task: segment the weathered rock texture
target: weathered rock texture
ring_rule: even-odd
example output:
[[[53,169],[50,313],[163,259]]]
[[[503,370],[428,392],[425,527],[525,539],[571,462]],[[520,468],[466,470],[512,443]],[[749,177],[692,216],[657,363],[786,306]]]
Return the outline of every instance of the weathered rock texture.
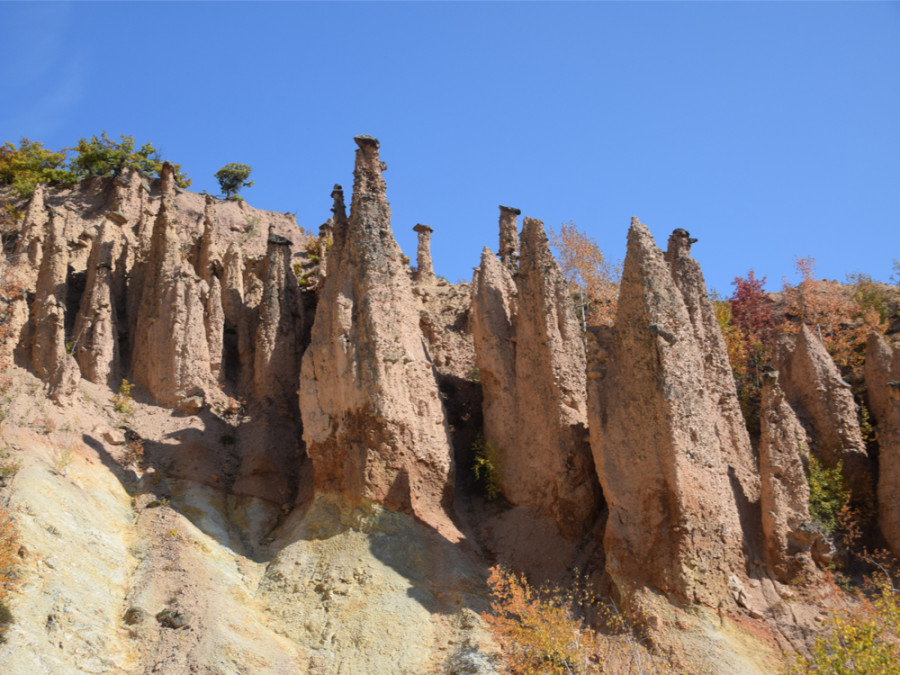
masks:
[[[485,441],[500,454],[500,474],[503,493],[515,505],[528,507],[553,518],[562,532],[572,537],[583,533],[598,511],[599,494],[586,434],[587,421],[584,349],[566,283],[553,256],[541,221],[525,218],[520,265],[514,282],[506,266],[485,248],[473,285],[473,331],[476,347],[476,360],[484,389]]]
[[[339,216],[343,200],[335,196],[335,241],[311,336],[311,342],[303,358],[300,385],[300,403],[308,455],[313,461],[316,490],[342,494],[353,500],[368,499],[411,514],[449,534],[454,530],[444,509],[450,503],[453,467],[449,434],[432,366],[423,349],[415,300],[401,252],[390,229],[390,210],[386,200],[377,140],[363,135],[355,139],[358,145],[350,220],[345,225]]]
[[[417,268],[415,276],[415,281],[419,283],[430,283],[434,281],[435,277],[430,247],[431,235],[434,229],[429,226],[422,224],[417,224],[413,229],[417,232],[418,236],[417,259]]]
[[[277,234],[270,234],[264,263],[263,296],[258,308],[258,318],[255,345],[254,389],[259,398],[272,397],[281,401],[295,401],[299,372],[298,337],[301,328],[298,310],[298,287],[291,266],[291,242]]]
[[[778,381],[777,373],[771,372],[764,377],[761,395],[761,435],[759,444],[762,518],[766,562],[769,568],[780,581],[789,583],[811,568],[810,545],[809,489],[803,459],[809,455],[809,445],[806,433],[787,401]]]
[[[137,314],[132,364],[134,380],[146,388],[159,403],[166,405],[180,405],[190,398],[193,406],[214,382],[210,368],[210,356],[204,321],[204,309],[201,299],[201,280],[183,258],[176,229],[176,216],[174,204],[173,168],[167,164],[162,170],[162,202],[154,224],[150,252],[142,276],[141,299]]]
[[[518,266],[519,244],[517,218],[521,213],[520,209],[504,206],[499,206],[500,211],[499,228],[499,245],[498,254],[500,259],[510,272],[514,273]]]
[[[104,226],[99,236],[95,239],[88,263],[85,289],[75,322],[73,334],[73,349],[83,376],[92,382],[117,388],[120,381],[119,341],[116,313],[113,298],[113,272],[115,242],[110,227]]]
[[[45,186],[38,183],[27,206],[21,232],[17,241],[14,257],[14,262],[22,267],[23,282],[28,286],[35,283],[41,262],[43,247],[43,241],[47,231],[49,219],[44,200]]]
[[[609,513],[604,541],[608,571],[622,591],[645,585],[657,588],[670,597],[715,606],[729,596],[728,583],[730,576],[743,573],[742,532],[728,464],[716,434],[720,412],[717,391],[705,381],[706,367],[682,294],[673,281],[671,270],[647,229],[635,217],[630,228],[614,332],[592,349],[606,360],[592,363],[589,392],[591,445]]]
[[[742,413],[724,339],[699,265],[690,255],[691,245],[696,242],[685,229],[678,228],[669,238],[665,259],[669,264],[674,282],[681,294],[693,328],[694,340],[703,359],[703,381],[717,407],[715,434],[719,442],[720,450],[741,490],[746,501],[755,502],[759,501],[760,483],[759,472]]]
[[[869,405],[877,425],[879,444],[879,477],[877,490],[879,510],[878,517],[881,530],[893,554],[900,559],[900,343],[891,344],[880,335],[874,333],[868,337],[866,356],[865,371]]]
[[[215,197],[205,195],[204,228],[197,259],[197,273],[205,284],[202,300],[206,309],[205,324],[210,360],[210,369],[213,376],[220,385],[224,383],[224,332],[225,318],[223,306],[223,292],[220,277],[222,273],[222,263],[216,244],[216,234]]]
[[[858,422],[858,410],[848,383],[843,380],[838,369],[822,342],[806,325],[802,326],[792,345],[782,345],[778,358],[781,385],[791,405],[806,428],[812,441],[811,451],[830,468],[842,461],[845,476],[856,500],[870,500],[874,495],[872,471]]]
[[[39,269],[35,296],[31,310],[34,327],[32,347],[32,366],[36,374],[48,384],[50,397],[59,401],[71,395],[77,387],[79,372],[77,364],[66,348],[65,311],[66,286],[68,266],[68,251],[64,233],[64,217],[58,211],[51,211],[48,240]]]

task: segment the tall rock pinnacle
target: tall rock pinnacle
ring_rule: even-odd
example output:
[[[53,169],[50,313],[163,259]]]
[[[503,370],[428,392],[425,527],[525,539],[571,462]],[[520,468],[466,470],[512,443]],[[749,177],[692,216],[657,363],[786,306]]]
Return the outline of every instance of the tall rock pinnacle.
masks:
[[[400,249],[393,236],[376,138],[358,135],[350,221],[342,222],[342,192],[335,190],[334,244],[328,260],[328,272],[318,304],[309,347],[303,356],[300,381],[300,402],[307,452],[313,463],[316,490],[341,494],[352,500],[371,500],[414,515],[451,537],[456,532],[445,510],[450,503],[453,468],[449,433],[432,366],[422,344],[415,299]]]
[[[592,363],[589,391],[591,445],[609,512],[604,542],[608,571],[621,590],[645,586],[655,587],[669,596],[716,607],[727,595],[730,575],[743,574],[742,531],[726,459],[716,434],[719,412],[717,396],[704,380],[706,368],[683,297],[673,280],[671,271],[645,225],[634,218],[630,227],[614,333],[593,350],[603,355],[602,363]]]
[[[566,283],[552,254],[541,220],[524,219],[520,265],[514,281],[508,267],[486,248],[482,255],[482,263],[475,276],[472,315],[476,357],[484,393],[485,440],[501,454],[501,490],[511,503],[533,509],[553,519],[560,531],[569,536],[580,536],[592,521],[599,504],[599,492],[586,435],[585,354]]]

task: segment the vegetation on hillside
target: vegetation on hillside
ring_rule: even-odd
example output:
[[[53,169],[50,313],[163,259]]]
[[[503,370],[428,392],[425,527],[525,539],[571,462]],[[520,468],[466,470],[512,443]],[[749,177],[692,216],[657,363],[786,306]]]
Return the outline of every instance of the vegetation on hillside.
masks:
[[[122,135],[119,141],[114,141],[103,131],[99,137],[81,138],[74,147],[55,151],[45,148],[42,143],[23,138],[17,145],[9,141],[0,147],[0,184],[12,185],[18,197],[29,198],[38,184],[70,185],[94,176],[110,176],[117,175],[127,168],[132,168],[147,176],[158,176],[164,162],[152,144],[146,143],[136,149],[134,137]],[[174,165],[176,184],[183,188],[190,186],[191,181],[178,165]]]
[[[221,191],[228,200],[237,197],[237,193],[244,187],[252,187],[254,182],[248,179],[253,169],[249,165],[237,163],[229,163],[217,171],[214,175],[219,183]]]

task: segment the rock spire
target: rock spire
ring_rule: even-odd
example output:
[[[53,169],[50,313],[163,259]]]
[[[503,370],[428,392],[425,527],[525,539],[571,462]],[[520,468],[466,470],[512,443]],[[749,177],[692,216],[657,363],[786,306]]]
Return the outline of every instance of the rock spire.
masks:
[[[334,243],[328,262],[328,272],[317,307],[310,344],[303,357],[300,382],[300,402],[307,452],[313,463],[316,490],[340,494],[354,501],[369,500],[412,514],[448,536],[458,537],[446,511],[452,496],[453,465],[449,433],[433,370],[423,347],[416,304],[401,251],[392,234],[377,139],[358,135],[350,221],[343,217],[343,194],[335,188]]]
[[[418,235],[417,260],[417,268],[414,280],[418,283],[434,283],[435,277],[431,253],[431,235],[434,229],[429,226],[422,224],[417,224],[413,229]]]

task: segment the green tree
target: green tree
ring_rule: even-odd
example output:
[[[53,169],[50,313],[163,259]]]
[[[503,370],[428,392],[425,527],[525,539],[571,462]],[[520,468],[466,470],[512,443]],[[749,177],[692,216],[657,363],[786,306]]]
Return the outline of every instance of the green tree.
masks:
[[[127,168],[132,168],[147,176],[159,175],[163,162],[158,153],[151,143],[146,143],[136,150],[133,136],[120,135],[121,141],[117,142],[109,139],[104,130],[100,137],[82,138],[73,150],[77,153],[70,163],[71,170],[75,177],[79,181],[92,176],[108,176],[117,175]],[[175,164],[175,181],[178,187],[185,188],[191,185],[191,180],[182,171],[180,165]]]
[[[248,179],[253,169],[249,165],[237,163],[229,163],[216,172],[215,177],[218,181],[221,189],[226,198],[233,198],[243,187],[252,187],[254,183]]]
[[[76,182],[77,178],[66,168],[66,151],[54,152],[44,147],[42,143],[22,138],[17,148],[11,141],[0,146],[0,184],[12,185],[19,196],[26,198],[31,196],[38,183],[61,183],[70,184]]]

